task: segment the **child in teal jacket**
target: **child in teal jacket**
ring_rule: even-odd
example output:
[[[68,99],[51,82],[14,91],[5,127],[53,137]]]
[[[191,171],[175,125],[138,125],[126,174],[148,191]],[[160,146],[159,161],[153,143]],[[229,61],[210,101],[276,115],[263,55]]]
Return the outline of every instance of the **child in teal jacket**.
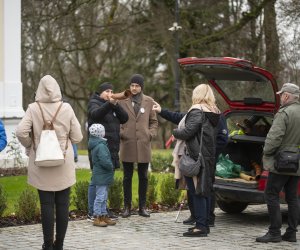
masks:
[[[93,124],[89,129],[90,135],[88,145],[88,147],[91,152],[93,167],[93,171],[92,175],[91,184],[96,186],[96,197],[94,203],[94,226],[99,226],[104,227],[108,225],[114,225],[117,223],[111,220],[107,215],[107,206],[108,188],[111,183],[112,185],[114,175],[113,166],[110,153],[108,148],[106,139],[104,138],[105,134],[105,127],[101,124]]]

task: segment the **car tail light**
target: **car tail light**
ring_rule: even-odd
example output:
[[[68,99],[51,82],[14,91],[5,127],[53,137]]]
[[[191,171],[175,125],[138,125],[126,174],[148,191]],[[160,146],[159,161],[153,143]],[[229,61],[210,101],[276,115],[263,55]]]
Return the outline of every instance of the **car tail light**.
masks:
[[[263,191],[265,190],[266,185],[269,172],[267,171],[263,171],[258,182],[258,190]]]

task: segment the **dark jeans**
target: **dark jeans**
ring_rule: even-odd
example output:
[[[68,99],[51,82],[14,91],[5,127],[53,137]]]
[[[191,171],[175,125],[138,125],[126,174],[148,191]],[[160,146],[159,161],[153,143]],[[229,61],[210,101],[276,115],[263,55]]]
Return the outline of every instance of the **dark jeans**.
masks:
[[[194,210],[194,217],[196,221],[196,228],[206,231],[207,231],[209,222],[208,224],[210,206],[210,197],[206,197],[198,195],[195,193],[195,189],[193,179],[192,177],[187,177],[185,176],[187,186],[190,194],[192,198]]]
[[[54,236],[54,218],[56,218],[56,241],[62,244],[64,240],[68,225],[69,213],[69,202],[70,188],[60,191],[55,192],[38,190],[41,208],[41,214],[44,243],[49,246],[53,244]],[[53,214],[55,210],[55,215]]]
[[[297,176],[282,175],[273,173],[270,172],[268,178],[267,185],[265,191],[265,197],[268,209],[270,220],[269,232],[273,235],[280,235],[281,231],[280,231],[282,224],[282,218],[280,210],[279,194],[284,188],[285,194],[285,199],[288,205],[288,225],[287,232],[296,232],[297,230],[299,207],[298,208],[297,188],[299,177]]]
[[[124,202],[124,206],[127,207],[131,207],[132,197],[132,180],[134,165],[134,163],[130,162],[123,162],[123,182]],[[146,205],[146,199],[148,183],[148,167],[149,163],[138,163],[138,175],[139,183],[138,187],[139,203],[139,208],[144,208]]]

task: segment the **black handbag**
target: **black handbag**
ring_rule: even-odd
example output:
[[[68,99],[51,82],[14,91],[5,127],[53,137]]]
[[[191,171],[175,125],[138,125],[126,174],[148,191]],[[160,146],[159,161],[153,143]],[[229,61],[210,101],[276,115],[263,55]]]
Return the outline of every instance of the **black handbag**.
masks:
[[[199,154],[197,160],[195,160],[188,154],[187,150],[184,150],[184,154],[181,157],[179,163],[179,169],[184,176],[190,177],[197,176],[199,173],[202,165],[202,161],[203,159],[201,151],[202,149],[202,143],[203,129],[203,125],[202,123],[201,130],[201,136],[200,141]]]
[[[198,158],[196,161],[187,154],[187,152],[185,152],[181,157],[179,163],[179,169],[184,176],[191,177],[196,176],[199,174],[201,165],[201,154],[199,154]]]
[[[275,155],[275,159],[274,168],[279,172],[295,173],[298,171],[299,167],[299,151],[295,152],[296,151],[292,151],[284,150],[279,152]]]

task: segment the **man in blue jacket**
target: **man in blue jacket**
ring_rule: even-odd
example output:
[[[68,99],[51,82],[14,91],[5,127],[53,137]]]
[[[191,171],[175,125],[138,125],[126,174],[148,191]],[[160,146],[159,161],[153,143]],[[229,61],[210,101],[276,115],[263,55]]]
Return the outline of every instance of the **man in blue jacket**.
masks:
[[[1,119],[0,120],[0,152],[6,147],[7,143],[7,139],[5,130],[4,125]]]

